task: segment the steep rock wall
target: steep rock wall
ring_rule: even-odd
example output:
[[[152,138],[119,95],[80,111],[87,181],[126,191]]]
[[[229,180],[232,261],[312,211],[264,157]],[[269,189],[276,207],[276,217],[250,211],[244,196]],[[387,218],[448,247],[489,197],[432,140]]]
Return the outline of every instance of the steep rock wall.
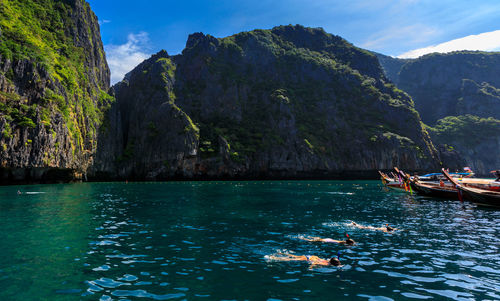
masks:
[[[334,177],[347,173],[368,174],[377,170],[397,166],[412,170],[433,169],[438,165],[437,154],[408,96],[386,81],[375,56],[319,29],[305,28],[301,26],[282,26],[269,30],[257,30],[219,39],[199,33],[191,35],[182,54],[171,58],[166,52],[158,53],[132,71],[123,82],[114,87],[117,100],[109,116],[110,128],[100,139],[104,156],[98,159],[95,166],[95,175],[117,175],[121,178],[213,178]]]
[[[432,138],[440,150],[443,164],[451,168],[466,166],[472,167],[477,174],[488,175],[489,171],[500,167],[497,139],[500,134],[496,125],[500,119],[500,52],[482,52],[460,51],[446,54],[432,54],[411,60],[404,60],[378,55],[379,60],[389,78],[412,97],[423,121],[431,127]]]
[[[92,163],[97,143],[97,132],[105,110],[112,100],[106,92],[109,88],[110,71],[107,65],[99,30],[97,18],[91,10],[89,4],[82,0],[62,1],[46,0],[32,1],[4,0],[0,4],[0,177],[1,182],[31,180],[40,180],[81,178]]]
[[[446,54],[430,54],[405,64],[400,71],[398,86],[412,96],[416,107],[425,123],[431,125],[435,124],[437,120],[445,117],[461,115],[465,113],[482,117],[491,117],[500,118],[500,98],[492,97],[486,102],[482,99],[488,96],[488,87],[495,89],[500,88],[500,53],[470,52],[463,51]],[[485,105],[490,109],[485,111]],[[475,89],[476,85],[483,86]]]

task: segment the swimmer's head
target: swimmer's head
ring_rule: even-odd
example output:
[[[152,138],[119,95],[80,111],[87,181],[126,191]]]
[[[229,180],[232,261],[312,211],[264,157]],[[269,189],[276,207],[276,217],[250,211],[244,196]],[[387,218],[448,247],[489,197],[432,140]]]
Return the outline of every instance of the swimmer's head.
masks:
[[[387,224],[386,223],[386,227],[387,231],[393,231],[394,229],[394,228],[390,226]]]
[[[332,257],[329,262],[331,264],[329,265],[336,266],[340,266],[341,264],[340,260],[336,257]]]
[[[345,240],[347,241],[345,241],[347,245],[354,245],[354,240],[351,239],[347,233],[346,235],[347,239]]]

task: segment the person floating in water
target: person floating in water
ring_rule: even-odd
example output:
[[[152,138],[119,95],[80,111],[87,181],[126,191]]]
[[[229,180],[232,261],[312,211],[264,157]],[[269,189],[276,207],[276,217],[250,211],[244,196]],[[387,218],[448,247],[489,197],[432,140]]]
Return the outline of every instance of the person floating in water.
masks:
[[[278,253],[278,255],[267,255],[264,257],[268,260],[277,261],[305,261],[309,263],[311,269],[318,266],[334,266],[338,267],[342,266],[338,256],[327,259],[323,259],[317,256],[313,255],[295,255],[287,253]]]
[[[341,240],[337,240],[330,238],[311,237],[299,236],[299,239],[314,242],[335,243],[349,245],[351,246],[355,244],[355,241],[350,238],[348,234],[346,234],[347,239],[345,241]]]
[[[381,231],[389,233],[399,229],[391,227],[387,223],[385,227],[380,227],[366,226],[360,225],[352,221],[351,224],[353,226],[360,229],[365,229]]]

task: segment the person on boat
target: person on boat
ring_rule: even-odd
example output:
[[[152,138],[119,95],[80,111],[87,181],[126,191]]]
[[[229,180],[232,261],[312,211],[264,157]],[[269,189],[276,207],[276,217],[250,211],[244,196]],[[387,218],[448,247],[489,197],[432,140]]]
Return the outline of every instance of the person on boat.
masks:
[[[309,263],[311,268],[318,266],[334,266],[338,267],[342,266],[338,256],[327,259],[323,259],[317,256],[313,255],[295,255],[287,253],[278,253],[278,255],[265,255],[265,259],[273,261],[305,261]]]
[[[365,229],[381,231],[389,233],[394,231],[398,229],[392,227],[388,225],[390,224],[386,224],[385,227],[380,227],[366,226],[360,225],[352,221],[351,224],[353,226],[360,229]]]
[[[300,239],[312,242],[316,242],[333,243],[343,244],[351,246],[355,244],[355,241],[350,238],[348,234],[346,234],[347,239],[345,240],[337,240],[330,238],[311,237],[299,236],[299,240]]]
[[[497,171],[492,171],[492,174],[493,172],[496,177],[497,177],[495,181],[500,181],[500,170],[495,170]]]

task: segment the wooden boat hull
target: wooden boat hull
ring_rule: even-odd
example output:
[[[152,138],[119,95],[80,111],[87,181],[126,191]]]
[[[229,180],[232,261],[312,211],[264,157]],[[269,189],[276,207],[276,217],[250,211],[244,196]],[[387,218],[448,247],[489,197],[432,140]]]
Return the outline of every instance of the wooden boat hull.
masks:
[[[491,191],[500,192],[500,183],[495,181],[496,182],[484,183],[470,183],[464,182],[465,186],[472,188],[482,189]]]
[[[463,196],[466,199],[481,206],[495,207],[500,208],[500,192],[493,191],[475,188],[467,187],[459,183],[454,179],[443,169],[442,170],[443,174],[459,189]]]
[[[401,184],[397,183],[393,184],[390,183],[386,185],[386,187],[392,190],[401,192],[405,192],[405,190],[403,186]]]
[[[494,207],[500,208],[500,193],[487,191],[481,189],[471,188],[461,186],[457,189],[459,189],[463,192],[464,198],[476,204],[481,206]]]
[[[417,182],[411,182],[412,189],[418,193],[419,195],[423,195],[425,196],[442,198],[451,199],[458,199],[458,190],[449,188],[450,187],[445,187],[426,185],[420,184]]]

